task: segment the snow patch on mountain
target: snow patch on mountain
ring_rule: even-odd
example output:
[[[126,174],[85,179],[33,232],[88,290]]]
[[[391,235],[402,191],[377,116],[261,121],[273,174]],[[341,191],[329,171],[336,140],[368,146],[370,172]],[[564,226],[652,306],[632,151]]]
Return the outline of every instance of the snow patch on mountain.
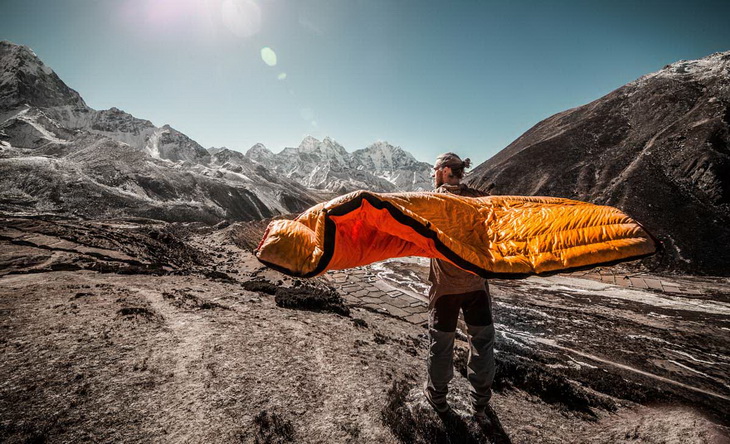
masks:
[[[679,80],[687,78],[691,78],[695,81],[702,81],[720,78],[725,78],[730,77],[730,51],[718,52],[697,60],[681,60],[667,65],[660,70],[656,72],[645,75],[633,82],[626,85],[627,86],[641,87],[653,79],[675,79]]]
[[[393,146],[386,142],[377,142],[366,148],[350,153],[340,144],[331,138],[326,136],[322,141],[307,135],[297,148],[287,147],[276,155],[259,143],[247,151],[246,157],[309,188],[341,193],[364,189],[379,192],[418,191],[431,190],[430,165],[416,160],[412,155],[401,148]]]
[[[33,116],[28,114],[27,109],[17,115],[16,114],[16,119],[20,120],[27,123],[42,135],[43,138],[52,143],[67,144],[69,143],[69,141],[60,139],[54,134],[50,131],[42,126]]]
[[[147,145],[145,146],[145,150],[149,153],[152,158],[161,159],[159,148],[159,133],[155,131],[151,136],[148,141]]]

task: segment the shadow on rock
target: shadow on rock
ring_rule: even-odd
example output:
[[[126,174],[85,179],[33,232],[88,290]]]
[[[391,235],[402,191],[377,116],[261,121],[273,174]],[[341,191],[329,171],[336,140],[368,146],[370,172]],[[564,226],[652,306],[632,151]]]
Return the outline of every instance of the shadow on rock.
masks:
[[[275,301],[278,306],[283,308],[322,312],[330,312],[349,317],[350,311],[344,300],[336,290],[330,287],[322,287],[304,284],[300,281],[294,281],[293,287],[285,287],[263,280],[251,280],[241,284],[246,290],[259,292],[275,296]]]
[[[180,309],[195,310],[213,310],[215,309],[230,310],[230,308],[212,301],[204,300],[192,294],[181,290],[177,289],[172,292],[162,292],[163,299],[167,301],[172,305]]]
[[[280,286],[265,280],[257,279],[243,282],[242,286],[245,290],[272,295],[275,295],[277,290]]]
[[[562,373],[547,366],[535,352],[507,344],[500,340],[496,348],[500,352],[496,358],[496,372],[493,386],[494,390],[500,392],[514,388],[520,389],[530,394],[538,397],[546,403],[557,405],[582,415],[587,420],[597,420],[597,415],[594,409],[598,408],[614,413],[617,409],[616,403],[609,397],[587,390],[579,384],[573,382]],[[467,374],[468,348],[457,346],[455,350],[454,366],[456,371],[466,378]]]
[[[277,289],[275,299],[277,306],[284,308],[300,309],[314,311],[326,311],[336,313],[345,316],[350,316],[350,311],[343,299],[336,290],[330,289],[324,289],[307,286],[299,286],[301,287],[283,288]]]
[[[404,443],[508,443],[509,439],[491,427],[483,427],[473,420],[470,414],[461,406],[442,414],[436,413],[427,402],[420,388],[414,386],[403,380],[396,380],[387,395],[387,402],[381,413],[382,420],[399,440]]]
[[[143,321],[157,323],[161,323],[163,320],[162,316],[154,311],[146,307],[123,307],[117,311],[117,318],[129,321]]]
[[[295,435],[294,428],[291,422],[280,415],[276,413],[270,413],[264,410],[259,413],[253,420],[258,429],[255,438],[255,444],[267,444],[291,442],[295,442]]]

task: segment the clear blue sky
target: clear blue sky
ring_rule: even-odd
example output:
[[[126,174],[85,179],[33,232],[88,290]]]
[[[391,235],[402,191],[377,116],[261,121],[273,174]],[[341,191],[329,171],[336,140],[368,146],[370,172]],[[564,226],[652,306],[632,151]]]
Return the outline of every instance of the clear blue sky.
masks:
[[[101,110],[115,106],[159,126],[168,123],[206,147],[223,146],[243,151],[259,141],[275,152],[287,146],[297,146],[305,135],[335,138],[350,152],[382,139],[401,146],[426,162],[449,149],[481,163],[546,116],[593,100],[630,81],[680,59],[693,59],[730,49],[730,1],[596,1],[254,0],[2,0],[0,7],[0,38],[31,47],[68,85],[77,90],[91,107]]]

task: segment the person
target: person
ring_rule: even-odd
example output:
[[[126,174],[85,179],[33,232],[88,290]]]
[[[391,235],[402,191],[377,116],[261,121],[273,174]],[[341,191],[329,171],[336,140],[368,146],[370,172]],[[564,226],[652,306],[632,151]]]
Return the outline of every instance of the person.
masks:
[[[493,349],[495,332],[492,320],[491,299],[486,280],[441,259],[431,259],[429,278],[431,285],[429,292],[429,325],[430,343],[427,364],[428,377],[424,387],[424,395],[433,408],[440,413],[446,413],[450,408],[447,402],[448,385],[453,376],[453,350],[459,311],[463,311],[469,346],[469,356],[467,364],[467,378],[471,385],[471,397],[475,420],[489,423],[487,413],[495,371],[494,353]],[[437,157],[434,168],[435,193],[449,193],[469,197],[479,197],[488,195],[461,183],[465,169],[471,165],[468,158],[463,160],[456,154],[449,152]]]

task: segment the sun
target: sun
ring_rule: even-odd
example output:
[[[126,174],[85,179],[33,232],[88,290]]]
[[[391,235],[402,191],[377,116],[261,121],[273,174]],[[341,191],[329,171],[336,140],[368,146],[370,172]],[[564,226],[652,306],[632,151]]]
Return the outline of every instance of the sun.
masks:
[[[119,4],[119,11],[121,16],[127,19],[130,24],[137,28],[142,24],[147,24],[147,30],[162,35],[177,35],[181,33],[205,34],[217,34],[216,30],[222,29],[239,38],[248,38],[259,33],[262,25],[262,8],[256,0],[128,0]]]
[[[237,36],[245,38],[257,34],[261,28],[262,16],[260,6],[253,0],[223,0],[221,8],[222,19],[227,28]]]

